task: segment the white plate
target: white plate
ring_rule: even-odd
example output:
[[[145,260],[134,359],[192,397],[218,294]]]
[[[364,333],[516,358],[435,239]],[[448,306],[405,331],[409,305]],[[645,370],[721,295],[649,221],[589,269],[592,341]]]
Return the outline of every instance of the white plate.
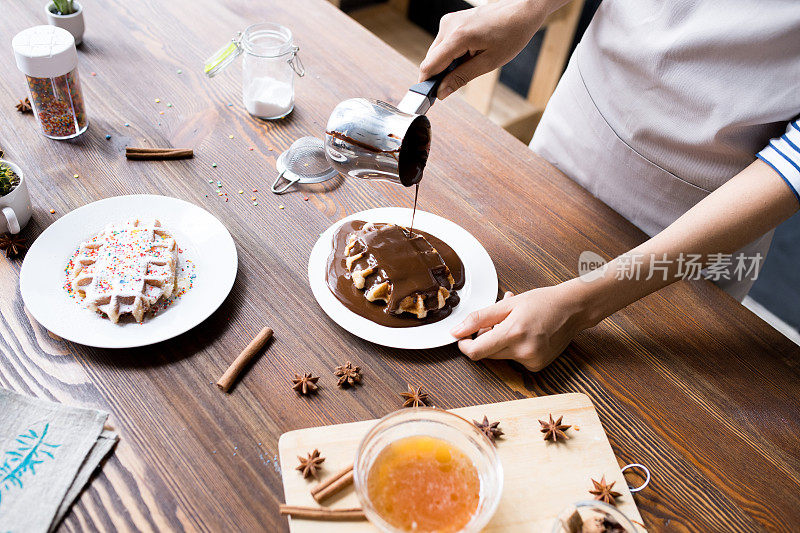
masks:
[[[328,259],[333,245],[333,234],[343,223],[353,220],[363,220],[369,222],[387,222],[406,226],[410,223],[412,210],[405,208],[379,208],[356,213],[335,223],[322,234],[311,251],[308,270],[311,289],[319,304],[332,320],[351,333],[366,340],[389,347],[408,349],[427,349],[449,344],[457,340],[448,332],[465,319],[469,313],[495,303],[497,298],[498,282],[495,266],[483,246],[468,232],[456,224],[439,216],[417,210],[414,227],[438,237],[452,247],[461,259],[465,268],[465,285],[459,292],[460,302],[448,317],[438,322],[415,327],[395,328],[380,325],[360,316],[347,308],[332,294],[325,279]]]
[[[237,252],[231,235],[219,220],[207,211],[193,204],[174,198],[152,195],[133,195],[108,198],[79,208],[58,219],[37,238],[26,255],[20,274],[20,289],[25,305],[34,318],[46,329],[62,338],[85,345],[102,348],[127,348],[154,344],[180,335],[203,321],[221,305],[231,290],[238,268]],[[134,322],[116,324],[83,307],[79,301],[70,297],[64,287],[66,279],[65,267],[79,245],[110,223],[136,218],[157,218],[172,233],[180,249],[181,266],[189,259],[195,266],[193,287],[166,309],[146,318],[141,325]]]

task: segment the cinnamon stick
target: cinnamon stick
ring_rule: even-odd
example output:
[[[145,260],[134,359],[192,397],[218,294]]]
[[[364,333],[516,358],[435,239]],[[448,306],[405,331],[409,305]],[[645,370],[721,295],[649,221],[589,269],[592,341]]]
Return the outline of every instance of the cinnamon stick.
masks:
[[[342,490],[353,482],[353,465],[349,465],[348,467],[311,489],[311,495],[320,504],[326,499]]]
[[[236,358],[216,384],[224,392],[228,392],[231,387],[240,373],[268,341],[273,335],[273,330],[268,327],[264,327],[259,333]]]
[[[178,148],[170,147],[161,148],[157,147],[136,147],[126,146],[126,151],[135,152],[155,153],[162,152],[166,152],[174,150],[178,150]]]
[[[145,160],[167,160],[193,158],[193,149],[161,148],[146,148],[126,147],[126,156],[128,159]]]
[[[341,520],[345,521],[354,520],[366,520],[366,516],[361,508],[334,509],[296,506],[292,506],[285,504],[280,504],[280,514],[290,516],[293,518],[297,518],[319,520]]]
[[[163,148],[155,147],[131,147],[126,147],[126,152],[135,153],[143,153],[154,154],[171,152],[176,151],[191,151],[191,149],[185,148],[181,148],[167,147]]]

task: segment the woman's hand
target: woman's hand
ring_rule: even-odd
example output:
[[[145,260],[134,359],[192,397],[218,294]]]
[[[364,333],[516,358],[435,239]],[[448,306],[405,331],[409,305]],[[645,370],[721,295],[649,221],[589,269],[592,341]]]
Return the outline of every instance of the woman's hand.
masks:
[[[697,254],[702,257],[704,267],[719,262],[717,255],[733,253],[796,213],[800,204],[792,190],[778,173],[761,160],[757,160],[698,203],[660,233],[596,271],[595,275],[572,279],[554,286],[536,289],[512,297],[509,292],[502,301],[469,315],[463,323],[450,332],[458,340],[459,349],[472,359],[515,359],[532,371],[541,370],[561,354],[574,336],[628,305],[680,279],[680,257]],[[628,276],[631,257],[636,258],[642,275],[632,278]],[[668,272],[651,276],[656,259],[662,270],[664,261],[668,261]]]
[[[554,286],[536,289],[514,296],[508,292],[502,301],[476,312],[471,313],[463,323],[450,332],[459,339],[458,346],[463,353],[475,361],[485,358],[498,359],[515,359],[532,371],[540,371],[561,354],[576,334],[593,324],[586,320],[582,303],[573,290],[575,280]],[[474,339],[470,337],[474,334],[479,335]]]
[[[421,65],[419,81],[423,81],[444,70],[453,60],[467,54],[471,57],[445,77],[438,91],[438,98],[443,99],[472,79],[502,66],[512,59],[524,48],[550,12],[564,4],[566,0],[502,0],[498,2],[466,10],[450,13],[442,17],[438,34]]]

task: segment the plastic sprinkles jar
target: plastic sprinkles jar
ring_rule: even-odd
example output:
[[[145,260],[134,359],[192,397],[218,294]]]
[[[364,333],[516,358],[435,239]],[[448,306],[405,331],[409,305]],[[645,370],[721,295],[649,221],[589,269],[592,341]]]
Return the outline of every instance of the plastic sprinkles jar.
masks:
[[[40,25],[24,30],[17,34],[12,41],[17,66],[26,76],[30,94],[30,101],[44,135],[53,139],[67,139],[75,137],[86,131],[88,124],[77,68],[77,53],[73,36],[67,31],[58,27],[47,25]]]

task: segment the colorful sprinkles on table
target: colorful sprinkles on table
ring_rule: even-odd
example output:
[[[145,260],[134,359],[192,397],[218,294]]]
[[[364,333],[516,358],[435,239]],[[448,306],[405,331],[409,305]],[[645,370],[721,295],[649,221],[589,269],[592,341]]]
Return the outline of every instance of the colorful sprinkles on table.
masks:
[[[216,183],[217,197],[224,198],[225,202],[229,202],[230,199],[227,193],[223,191],[223,182],[218,180]],[[259,205],[258,198],[253,195],[250,199],[254,207]],[[106,140],[111,140],[112,135],[107,132],[104,136]],[[152,100],[157,104],[163,103],[160,97]],[[174,107],[174,103],[168,102],[164,104],[168,108]],[[251,152],[256,150],[254,146],[250,146],[246,149]],[[281,210],[286,209],[285,205],[281,204],[276,207]],[[211,168],[218,168],[218,163],[211,163]],[[239,189],[238,192],[240,195],[244,195],[245,189]],[[235,138],[233,134],[228,134],[228,139],[232,140]],[[132,127],[128,121],[123,124],[126,127]],[[214,184],[215,180],[209,179],[208,184]],[[178,74],[182,74],[184,72],[180,69],[176,69]],[[274,151],[273,147],[267,147],[267,151]],[[75,173],[72,178],[78,179],[79,175]],[[165,115],[164,111],[160,110],[158,115]],[[251,191],[256,194],[259,190],[255,188]],[[51,208],[50,213],[55,215],[55,210]],[[307,196],[302,199],[307,202],[309,198]],[[228,103],[227,106],[232,107],[233,103]],[[90,74],[95,77],[95,71]],[[203,196],[208,198],[207,194]],[[160,121],[157,125],[161,125]]]

